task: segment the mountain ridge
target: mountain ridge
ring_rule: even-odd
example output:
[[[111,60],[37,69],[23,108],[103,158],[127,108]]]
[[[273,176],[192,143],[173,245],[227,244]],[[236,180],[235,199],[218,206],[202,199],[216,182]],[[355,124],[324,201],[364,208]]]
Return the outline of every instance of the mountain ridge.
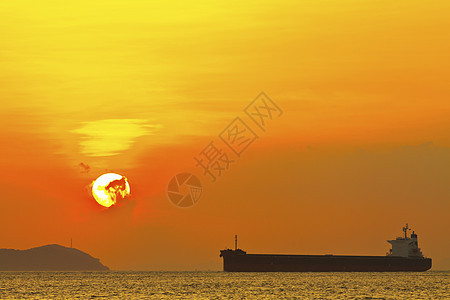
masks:
[[[57,244],[50,244],[24,250],[8,249],[0,249],[0,271],[109,271],[108,267],[103,265],[98,258],[95,258],[88,254],[78,249],[65,247]]]

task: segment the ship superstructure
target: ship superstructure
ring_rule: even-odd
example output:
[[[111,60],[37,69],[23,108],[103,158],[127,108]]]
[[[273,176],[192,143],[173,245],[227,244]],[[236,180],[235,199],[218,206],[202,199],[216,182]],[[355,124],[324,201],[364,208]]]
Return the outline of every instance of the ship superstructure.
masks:
[[[418,246],[417,234],[413,231],[409,238],[407,235],[408,230],[412,230],[408,226],[408,222],[404,228],[403,226],[404,237],[398,237],[394,240],[390,240],[386,241],[391,244],[392,247],[387,255],[390,256],[413,257],[419,257],[423,258],[423,254]]]

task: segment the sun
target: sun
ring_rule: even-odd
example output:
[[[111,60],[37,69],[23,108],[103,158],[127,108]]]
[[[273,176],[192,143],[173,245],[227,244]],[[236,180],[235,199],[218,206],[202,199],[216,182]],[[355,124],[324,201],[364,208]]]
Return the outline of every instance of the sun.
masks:
[[[105,207],[110,207],[116,204],[118,200],[125,198],[126,196],[130,194],[130,187],[126,177],[115,173],[107,173],[98,177],[94,182],[92,186],[92,192],[93,196],[97,202],[101,205]]]

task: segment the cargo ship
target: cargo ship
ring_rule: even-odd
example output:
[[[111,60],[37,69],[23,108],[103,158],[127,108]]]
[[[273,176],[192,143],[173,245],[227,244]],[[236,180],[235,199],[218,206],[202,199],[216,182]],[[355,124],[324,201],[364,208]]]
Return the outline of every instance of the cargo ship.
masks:
[[[404,235],[393,240],[387,240],[392,246],[388,253],[384,256],[358,256],[336,255],[327,254],[325,255],[297,255],[275,254],[248,254],[237,246],[237,234],[235,237],[235,249],[226,249],[220,251],[220,255],[223,259],[223,270],[229,272],[419,272],[429,270],[432,265],[432,259],[424,257],[418,245],[417,234],[413,231],[409,237],[407,236],[410,229],[407,224],[403,229]]]

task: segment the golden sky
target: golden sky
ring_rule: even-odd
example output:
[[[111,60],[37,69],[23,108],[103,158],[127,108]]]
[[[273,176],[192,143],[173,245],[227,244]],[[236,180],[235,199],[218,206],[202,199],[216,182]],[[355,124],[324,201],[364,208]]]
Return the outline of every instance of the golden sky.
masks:
[[[0,187],[3,193],[0,202],[0,248],[23,249],[50,243],[68,244],[72,236],[76,247],[99,258],[112,269],[165,270],[222,269],[218,250],[233,246],[233,234],[240,234],[240,247],[252,253],[347,254],[384,255],[389,245],[384,241],[401,234],[401,228],[407,221],[417,231],[424,254],[433,258],[434,269],[450,269],[449,241],[450,123],[450,3],[443,1],[264,1],[158,1],[118,0],[84,1],[7,1],[0,1]],[[219,142],[219,135],[235,117],[241,117],[260,136],[214,184],[195,165],[194,157],[211,141]],[[127,177],[131,188],[131,197],[120,206],[102,210],[90,194],[89,185],[104,172],[116,172]],[[200,177],[204,190],[199,203],[183,210],[172,205],[166,195],[167,184],[175,174],[189,171]],[[271,121],[264,133],[242,111],[263,90],[285,113]],[[80,162],[91,167],[86,172]]]

